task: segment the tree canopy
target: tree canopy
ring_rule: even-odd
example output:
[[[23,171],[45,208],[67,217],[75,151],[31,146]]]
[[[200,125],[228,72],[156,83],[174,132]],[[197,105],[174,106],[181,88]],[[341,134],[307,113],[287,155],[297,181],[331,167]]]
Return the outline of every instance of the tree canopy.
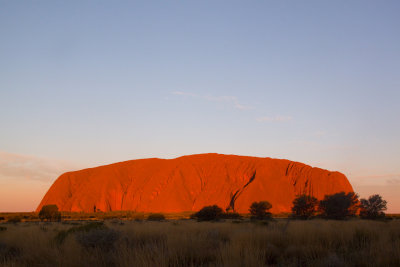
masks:
[[[52,220],[56,221],[60,221],[61,219],[61,214],[58,210],[58,209],[57,205],[46,205],[42,207],[39,213],[39,218],[42,220],[47,220],[52,221]]]
[[[267,201],[262,201],[258,202],[253,202],[251,205],[249,210],[251,215],[252,215],[252,218],[259,219],[270,218],[272,214],[268,211],[272,208],[272,205]]]
[[[383,200],[381,196],[377,194],[371,196],[367,199],[361,199],[360,201],[361,205],[360,212],[360,217],[368,219],[376,219],[385,217],[385,215],[384,211],[387,210],[387,201]]]
[[[324,199],[320,201],[319,206],[319,211],[321,212],[321,216],[331,219],[344,219],[353,216],[355,216],[358,210],[359,206],[358,195],[353,192],[345,193],[346,192],[342,192],[331,195],[326,195]]]
[[[303,194],[295,198],[293,202],[292,213],[292,217],[302,219],[308,219],[312,217],[316,214],[318,206],[318,201],[315,197],[308,195]]]

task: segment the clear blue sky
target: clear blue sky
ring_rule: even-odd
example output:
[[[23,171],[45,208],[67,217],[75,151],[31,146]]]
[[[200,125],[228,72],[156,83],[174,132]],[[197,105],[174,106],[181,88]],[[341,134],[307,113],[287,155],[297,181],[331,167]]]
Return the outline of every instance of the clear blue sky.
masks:
[[[400,189],[400,1],[394,1],[94,1],[0,1],[0,151],[17,155],[65,161],[85,167],[144,157],[170,158],[186,154],[210,152],[285,158],[345,173],[355,187],[380,186]],[[0,182],[11,186],[12,176],[0,170]]]

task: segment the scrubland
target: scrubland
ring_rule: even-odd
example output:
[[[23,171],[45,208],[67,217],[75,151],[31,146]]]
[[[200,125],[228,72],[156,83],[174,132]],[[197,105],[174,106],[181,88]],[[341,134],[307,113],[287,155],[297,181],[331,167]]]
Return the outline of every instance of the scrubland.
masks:
[[[229,220],[214,222],[198,222],[194,220],[170,220],[157,222],[142,220],[127,220],[113,219],[101,221],[26,222],[0,224],[0,266],[7,266],[400,266],[400,220],[376,221],[361,220],[357,219],[345,221],[324,220],[318,219],[303,221],[278,218],[271,221]]]

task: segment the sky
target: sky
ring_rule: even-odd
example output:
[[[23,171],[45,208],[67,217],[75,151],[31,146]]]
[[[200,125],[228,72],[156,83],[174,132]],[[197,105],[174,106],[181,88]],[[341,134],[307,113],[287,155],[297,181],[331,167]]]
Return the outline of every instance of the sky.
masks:
[[[63,172],[133,159],[153,157],[172,158],[184,155],[211,152],[288,159],[344,173],[362,198],[378,193],[388,201],[388,212],[400,214],[400,15],[400,1],[313,1],[23,1],[0,1],[0,211],[33,211],[54,180]]]

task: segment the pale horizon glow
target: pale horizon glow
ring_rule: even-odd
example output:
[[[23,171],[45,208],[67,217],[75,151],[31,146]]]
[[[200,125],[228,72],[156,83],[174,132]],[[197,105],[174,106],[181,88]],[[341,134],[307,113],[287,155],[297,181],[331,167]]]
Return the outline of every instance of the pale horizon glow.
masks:
[[[29,2],[0,2],[0,9],[0,145],[0,212],[34,210],[55,179],[64,172],[127,160],[153,157],[172,158],[190,154],[209,153],[232,154],[287,159],[346,174],[356,192],[363,198],[376,193],[387,200],[389,213],[400,213],[400,122],[400,34],[400,3],[396,1],[360,1],[327,2],[265,1],[246,3],[241,1],[159,2],[142,1],[113,3],[104,1],[56,2],[51,1]]]

